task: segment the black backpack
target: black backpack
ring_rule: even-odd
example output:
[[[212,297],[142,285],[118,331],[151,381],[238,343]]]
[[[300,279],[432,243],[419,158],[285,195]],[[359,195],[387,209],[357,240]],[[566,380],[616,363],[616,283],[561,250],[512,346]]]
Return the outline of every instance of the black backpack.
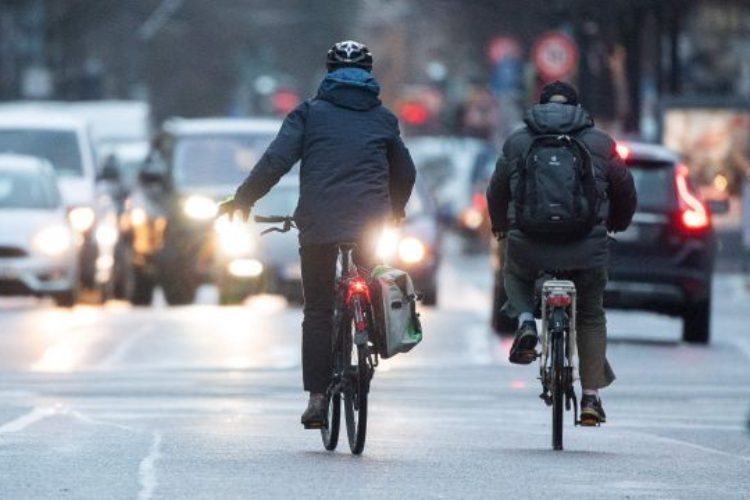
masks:
[[[588,235],[597,223],[600,203],[591,155],[585,145],[575,137],[563,134],[559,135],[541,135],[534,137],[519,165],[519,179],[515,196],[516,227],[530,238],[553,243],[562,243],[580,239]]]

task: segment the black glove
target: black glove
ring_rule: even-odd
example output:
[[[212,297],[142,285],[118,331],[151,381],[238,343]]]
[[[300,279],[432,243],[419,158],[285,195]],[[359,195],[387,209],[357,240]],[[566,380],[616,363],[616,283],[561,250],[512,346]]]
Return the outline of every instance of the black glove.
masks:
[[[217,218],[226,215],[231,223],[233,220],[236,212],[239,210],[242,222],[247,222],[249,218],[251,210],[249,206],[242,206],[237,203],[233,197],[230,197],[219,203],[218,207]]]

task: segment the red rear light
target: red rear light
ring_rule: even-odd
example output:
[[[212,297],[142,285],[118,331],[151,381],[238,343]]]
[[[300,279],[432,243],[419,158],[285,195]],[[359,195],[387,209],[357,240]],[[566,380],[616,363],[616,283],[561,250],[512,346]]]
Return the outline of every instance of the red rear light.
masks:
[[[476,209],[483,212],[487,209],[487,200],[485,195],[480,193],[475,193],[472,197],[472,206]]]
[[[351,303],[352,298],[356,295],[364,295],[369,302],[370,298],[370,294],[368,285],[365,279],[361,277],[355,277],[349,281],[347,290],[346,299],[347,304]]]
[[[623,161],[628,159],[630,155],[631,152],[629,147],[624,144],[620,143],[616,143],[616,150],[618,154]]]
[[[689,169],[684,165],[678,165],[675,178],[678,196],[680,204],[680,221],[685,229],[692,231],[700,231],[708,228],[710,224],[709,214],[703,202],[692,192],[688,183]]]
[[[553,307],[567,307],[571,305],[572,299],[570,295],[555,293],[557,294],[552,294],[548,296],[547,300],[547,304]]]

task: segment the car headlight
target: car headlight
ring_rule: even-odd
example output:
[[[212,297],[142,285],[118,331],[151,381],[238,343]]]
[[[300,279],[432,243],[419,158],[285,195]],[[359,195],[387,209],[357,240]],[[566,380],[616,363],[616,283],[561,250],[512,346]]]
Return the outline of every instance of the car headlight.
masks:
[[[400,236],[399,233],[396,229],[389,228],[385,228],[380,235],[377,242],[376,250],[376,254],[379,259],[386,260],[392,258],[397,253]]]
[[[68,219],[73,229],[79,233],[83,233],[89,230],[94,224],[96,217],[94,210],[90,207],[84,206],[80,206],[71,209],[68,213]]]
[[[228,270],[231,275],[238,278],[255,278],[261,275],[264,269],[264,267],[262,263],[254,259],[235,259],[229,263]]]
[[[248,231],[248,226],[237,221],[231,222],[224,218],[216,220],[214,224],[217,245],[221,252],[227,255],[234,257],[245,255],[253,252],[256,247],[256,240],[253,234]]]
[[[193,195],[184,200],[183,207],[184,213],[190,218],[198,220],[207,220],[215,217],[218,212],[218,204],[213,200],[207,197],[199,195]]]
[[[470,207],[463,212],[461,218],[462,222],[464,226],[471,230],[476,230],[480,228],[484,221],[484,217],[482,213],[474,207]]]
[[[73,238],[69,229],[64,226],[61,225],[57,226],[50,226],[43,229],[36,234],[32,242],[35,249],[46,255],[54,257],[62,255],[72,247],[73,243]]]
[[[105,247],[113,247],[117,242],[119,235],[117,229],[109,225],[102,225],[96,229],[95,236],[97,243]]]
[[[420,240],[414,237],[406,237],[399,243],[398,250],[400,260],[405,263],[412,264],[422,261],[426,254],[426,247]]]

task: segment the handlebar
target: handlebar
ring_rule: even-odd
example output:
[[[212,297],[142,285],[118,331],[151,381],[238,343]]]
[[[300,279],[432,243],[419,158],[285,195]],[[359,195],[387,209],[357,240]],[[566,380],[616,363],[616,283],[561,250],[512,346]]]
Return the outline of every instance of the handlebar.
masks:
[[[296,227],[293,216],[265,216],[255,215],[254,219],[256,223],[283,224],[282,228],[274,227],[265,230],[261,232],[261,235],[265,235],[272,232],[278,232],[285,233]]]
[[[293,217],[285,216],[262,216],[258,215],[254,217],[255,222],[260,223],[269,223],[273,224],[280,223],[293,222]]]

